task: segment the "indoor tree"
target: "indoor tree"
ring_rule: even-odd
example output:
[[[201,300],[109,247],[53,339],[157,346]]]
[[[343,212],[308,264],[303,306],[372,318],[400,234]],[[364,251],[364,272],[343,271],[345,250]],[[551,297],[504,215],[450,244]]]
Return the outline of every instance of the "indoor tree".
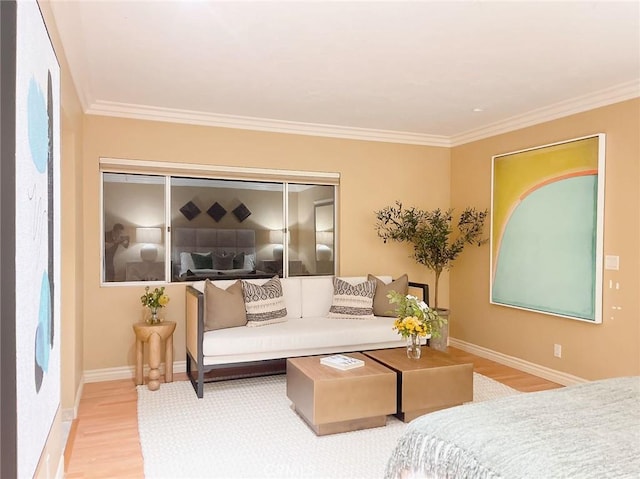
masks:
[[[468,207],[461,213],[457,223],[457,231],[453,238],[453,209],[444,210],[438,209],[427,211],[413,207],[409,208],[403,208],[402,202],[396,201],[395,206],[388,206],[379,211],[375,212],[377,220],[375,227],[378,235],[385,243],[389,240],[413,244],[414,249],[412,257],[419,263],[434,271],[435,276],[434,301],[434,308],[438,310],[438,290],[440,276],[443,270],[452,268],[452,263],[464,249],[465,245],[472,244],[479,246],[487,242],[482,236],[484,223],[488,213],[486,209],[481,211]]]

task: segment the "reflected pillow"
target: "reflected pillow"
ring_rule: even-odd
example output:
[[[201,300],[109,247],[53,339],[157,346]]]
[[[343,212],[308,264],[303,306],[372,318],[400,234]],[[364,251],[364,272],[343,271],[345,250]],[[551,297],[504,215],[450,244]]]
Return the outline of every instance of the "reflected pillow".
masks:
[[[233,263],[234,255],[230,253],[216,253],[213,257],[213,269],[220,270],[229,270],[233,268]]]
[[[392,317],[396,316],[397,305],[391,304],[387,295],[391,291],[396,291],[403,295],[408,295],[408,275],[405,274],[388,284],[385,283],[374,275],[369,274],[367,278],[369,280],[374,280],[376,283],[376,289],[373,301],[373,312],[375,316]]]
[[[277,275],[263,284],[259,285],[242,280],[242,284],[247,321],[247,326],[251,327],[272,324],[286,321],[287,312],[281,283]]]
[[[235,327],[245,326],[247,322],[242,286],[240,279],[234,283],[225,290],[214,285],[208,278],[205,282],[205,288],[204,292],[205,300],[204,325],[205,331]]]
[[[187,271],[195,269],[194,262],[190,252],[181,252],[180,255],[180,275],[187,273]]]
[[[244,264],[242,269],[250,271],[254,271],[256,268],[256,257],[255,253],[247,254],[245,252],[244,260]]]
[[[241,252],[242,253],[237,253],[233,258],[233,269],[243,269],[245,258],[245,253]]]
[[[193,259],[194,269],[213,269],[213,261],[211,252],[207,253],[191,253],[192,261]]]
[[[354,285],[334,276],[334,293],[332,303],[328,315],[329,318],[340,319],[370,319],[374,318],[373,311],[373,300],[376,288],[376,281],[370,280]]]

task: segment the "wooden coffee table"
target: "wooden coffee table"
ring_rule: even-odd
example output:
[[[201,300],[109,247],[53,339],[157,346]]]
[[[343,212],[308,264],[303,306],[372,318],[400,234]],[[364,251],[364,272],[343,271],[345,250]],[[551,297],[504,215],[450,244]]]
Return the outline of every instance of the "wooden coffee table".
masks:
[[[447,354],[428,347],[423,347],[421,359],[408,359],[405,348],[377,350],[363,353],[395,371],[397,375],[397,387],[398,395],[396,416],[405,422],[409,422],[419,416],[437,410],[462,404],[473,400],[473,364],[462,362],[453,358]]]
[[[386,425],[386,416],[396,412],[396,373],[360,353],[347,353],[348,356],[364,360],[365,366],[344,371],[320,364],[320,356],[292,358],[287,360],[287,396],[292,401],[295,410],[313,430],[318,435],[323,435],[358,430]]]

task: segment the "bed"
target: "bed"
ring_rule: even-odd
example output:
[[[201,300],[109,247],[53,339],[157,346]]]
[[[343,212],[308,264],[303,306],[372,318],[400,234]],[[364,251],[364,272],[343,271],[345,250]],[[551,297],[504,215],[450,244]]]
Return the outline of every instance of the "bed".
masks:
[[[636,478],[640,476],[640,377],[625,377],[592,382],[554,390],[518,395],[500,399],[465,405],[428,414],[413,421],[400,439],[388,462],[385,474],[385,478],[546,478]]]
[[[208,278],[227,279],[260,275],[256,270],[256,254],[255,231],[247,229],[232,229],[198,228],[183,227],[174,229],[172,239],[172,265],[174,278],[183,281],[199,280]]]

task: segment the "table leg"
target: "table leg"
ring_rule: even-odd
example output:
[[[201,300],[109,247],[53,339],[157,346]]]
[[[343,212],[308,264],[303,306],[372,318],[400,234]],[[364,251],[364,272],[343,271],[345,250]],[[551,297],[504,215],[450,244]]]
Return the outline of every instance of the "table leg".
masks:
[[[171,334],[165,341],[165,382],[173,382],[173,339]]]
[[[159,368],[160,364],[161,344],[161,340],[160,335],[154,332],[149,337],[149,368],[150,366],[149,376],[148,389],[152,391],[158,390],[160,386],[159,380],[160,374]]]
[[[136,339],[136,358],[135,377],[135,381],[136,385],[141,385],[144,383],[143,374],[143,345],[142,340]]]

